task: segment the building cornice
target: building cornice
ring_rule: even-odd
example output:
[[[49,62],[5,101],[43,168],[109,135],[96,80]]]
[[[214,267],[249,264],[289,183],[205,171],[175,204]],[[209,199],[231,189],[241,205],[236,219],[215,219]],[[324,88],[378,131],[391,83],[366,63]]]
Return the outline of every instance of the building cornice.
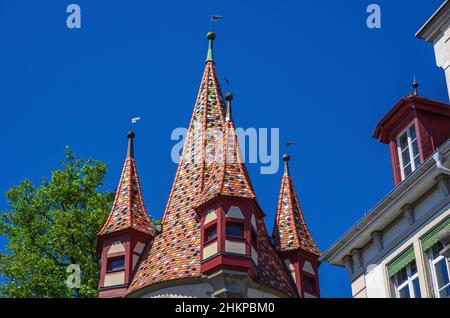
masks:
[[[406,179],[396,187],[348,230],[344,235],[325,251],[320,259],[323,262],[327,262],[344,267],[343,258],[349,254],[352,249],[366,245],[371,240],[370,233],[374,231],[365,231],[370,227],[375,227],[383,221],[387,222],[400,216],[404,211],[401,207],[411,202],[405,202],[412,190],[420,188],[429,188],[433,182],[435,184],[435,179],[440,173],[434,160],[431,155],[419,168]],[[448,158],[450,154],[450,138],[446,143],[437,150],[444,158]],[[391,208],[396,205],[400,205],[398,209],[394,210]],[[425,190],[420,192],[426,192]]]
[[[450,14],[449,16],[450,8],[450,1],[446,0],[432,16],[428,20],[420,29],[415,36],[428,42],[433,42],[436,37],[443,31],[443,27],[450,21]]]

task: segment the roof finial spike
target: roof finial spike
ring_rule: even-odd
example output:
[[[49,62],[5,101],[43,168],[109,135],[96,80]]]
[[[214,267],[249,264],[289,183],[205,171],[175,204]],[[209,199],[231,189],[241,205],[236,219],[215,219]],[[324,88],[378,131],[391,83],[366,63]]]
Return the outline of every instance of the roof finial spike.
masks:
[[[135,133],[133,131],[129,131],[127,135],[128,139],[127,156],[127,158],[134,158],[134,147],[133,140],[135,136]]]
[[[414,74],[414,80],[413,85],[412,85],[414,89],[414,94],[412,95],[416,96],[419,96],[418,91],[419,84],[416,79],[416,77]]]
[[[207,38],[209,41],[208,51],[207,56],[206,63],[209,62],[213,62],[214,64],[213,49],[213,41],[215,40],[216,36],[217,35],[213,32],[208,32],[207,34]]]
[[[230,92],[229,92],[225,95],[226,103],[226,122],[230,122],[231,120],[231,102],[233,99],[233,94]]]
[[[284,154],[282,158],[284,162],[284,174],[288,176],[290,175],[289,170],[289,166],[290,156],[288,154]]]

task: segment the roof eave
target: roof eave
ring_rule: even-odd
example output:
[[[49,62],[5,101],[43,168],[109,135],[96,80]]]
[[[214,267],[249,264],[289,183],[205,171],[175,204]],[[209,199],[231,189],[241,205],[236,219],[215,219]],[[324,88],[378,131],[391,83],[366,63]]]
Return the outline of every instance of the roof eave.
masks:
[[[449,16],[445,16],[445,12],[450,9],[450,4],[449,0],[446,0],[435,12],[416,33],[415,36],[428,42],[432,42],[437,35],[438,34],[431,29],[437,30],[436,26],[438,26],[445,23]]]
[[[351,244],[361,238],[362,235],[367,227],[375,222],[380,221],[385,215],[381,212],[388,211],[386,208],[392,203],[398,199],[410,189],[410,187],[415,185],[424,178],[429,177],[434,174],[438,174],[438,170],[436,167],[434,160],[431,156],[412,174],[395,188],[358,221],[353,226],[322,254],[319,261],[328,262],[335,265],[343,266],[342,259],[347,253]],[[435,151],[448,155],[450,151],[450,138],[445,144]]]
[[[417,109],[438,113],[440,115],[445,115],[450,116],[450,105],[442,102],[429,99],[419,96],[409,96],[399,100],[383,118],[377,123],[373,137],[383,143],[388,143],[388,139],[384,132],[386,126],[401,114],[407,111],[403,106],[410,106]]]

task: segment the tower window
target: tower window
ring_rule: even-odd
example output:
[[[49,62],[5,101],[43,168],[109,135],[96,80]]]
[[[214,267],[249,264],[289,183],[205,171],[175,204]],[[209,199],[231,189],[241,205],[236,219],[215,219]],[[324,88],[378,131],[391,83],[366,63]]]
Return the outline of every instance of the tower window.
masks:
[[[115,271],[124,270],[125,266],[125,261],[124,256],[120,256],[118,257],[108,258],[107,263],[107,272]]]
[[[308,275],[303,275],[303,288],[305,292],[315,293],[316,291],[316,279]]]
[[[403,180],[419,167],[420,163],[420,157],[418,143],[415,126],[416,125],[412,124],[403,132],[399,136],[397,140],[400,164],[402,179]]]
[[[227,237],[242,238],[244,237],[244,231],[243,224],[241,223],[227,223],[226,228],[226,235]]]
[[[205,229],[204,236],[204,242],[207,243],[213,240],[217,239],[217,225],[215,224]]]
[[[251,243],[254,248],[257,249],[257,237],[256,233],[252,228],[251,233]]]

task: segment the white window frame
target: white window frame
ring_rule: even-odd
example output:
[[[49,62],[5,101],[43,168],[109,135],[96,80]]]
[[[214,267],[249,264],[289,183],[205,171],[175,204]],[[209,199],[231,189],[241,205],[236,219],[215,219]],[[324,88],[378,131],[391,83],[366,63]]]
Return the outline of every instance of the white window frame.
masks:
[[[444,256],[440,255],[436,258],[434,259],[432,248],[431,248],[427,250],[429,262],[429,265],[432,278],[433,288],[433,293],[435,298],[441,298],[441,291],[449,287],[450,286],[450,282],[446,285],[440,288],[438,282],[435,268],[435,264],[439,263],[440,261],[444,260],[445,264],[446,264],[447,272],[450,278],[450,270],[449,265],[447,260]]]
[[[399,285],[398,283],[397,274],[393,277],[393,282],[395,294],[396,298],[400,298],[400,291],[404,288],[408,288],[409,292],[410,298],[417,298],[415,294],[413,282],[417,279],[419,283],[420,284],[418,270],[414,275],[410,274],[412,273],[411,268],[411,263],[406,266],[407,275],[407,279],[403,283]],[[420,290],[420,285],[419,287]],[[421,293],[422,295],[422,290]]]
[[[412,145],[414,141],[418,141],[418,131],[414,121],[397,136],[397,147],[400,166],[401,176],[403,181],[406,177],[404,170],[405,166],[403,159],[400,139],[406,132],[407,136],[407,145],[408,143],[407,149],[409,153],[410,159],[411,170],[411,174],[419,167],[415,165],[415,160],[418,156],[419,158],[419,163],[420,161],[420,150],[418,146],[418,152],[416,156],[414,156],[413,148]],[[413,126],[416,133],[416,138],[412,141],[411,134],[411,129]]]

